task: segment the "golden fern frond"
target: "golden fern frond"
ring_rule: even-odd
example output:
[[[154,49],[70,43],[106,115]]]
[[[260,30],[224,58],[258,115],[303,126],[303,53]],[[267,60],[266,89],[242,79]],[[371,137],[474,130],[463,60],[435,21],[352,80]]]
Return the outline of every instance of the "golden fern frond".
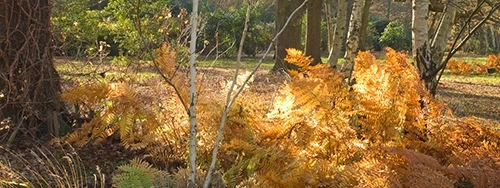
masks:
[[[69,103],[75,104],[80,102],[84,102],[90,104],[94,104],[98,102],[100,100],[108,97],[109,92],[110,93],[111,89],[108,84],[104,83],[96,83],[86,86],[78,86],[74,88],[69,89],[65,92],[60,95],[61,99],[62,100]]]
[[[179,65],[177,64],[176,55],[175,51],[173,51],[168,43],[164,43],[161,48],[158,52],[158,57],[157,57],[155,62],[159,64],[157,65],[164,74],[170,78],[174,77],[175,73],[176,72]]]
[[[286,58],[284,60],[291,64],[292,64],[299,67],[299,69],[303,70],[307,70],[307,69],[312,62],[314,60],[309,56],[305,56],[303,52],[294,48],[287,48],[286,50],[287,54]]]

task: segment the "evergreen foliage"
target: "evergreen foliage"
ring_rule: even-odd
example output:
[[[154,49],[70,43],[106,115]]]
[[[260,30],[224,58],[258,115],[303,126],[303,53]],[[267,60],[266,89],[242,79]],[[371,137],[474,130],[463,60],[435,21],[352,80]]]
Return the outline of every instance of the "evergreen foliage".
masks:
[[[380,43],[381,43],[387,47],[389,47],[393,48],[397,50],[409,50],[411,39],[405,32],[405,28],[403,24],[401,22],[397,21],[392,21],[386,26],[384,31],[379,39]]]

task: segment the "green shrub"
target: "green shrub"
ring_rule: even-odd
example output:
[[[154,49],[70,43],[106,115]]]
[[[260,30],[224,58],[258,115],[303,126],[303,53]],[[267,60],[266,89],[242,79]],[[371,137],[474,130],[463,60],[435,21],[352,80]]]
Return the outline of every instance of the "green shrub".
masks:
[[[231,56],[236,54],[238,48],[245,22],[246,14],[246,8],[239,8],[239,9],[220,7],[213,12],[208,20],[205,28],[200,34],[200,39],[207,42],[208,48],[207,52],[216,47],[218,48],[217,52],[222,53],[226,51],[226,56]],[[272,30],[266,21],[266,16],[263,12],[265,7],[258,5],[253,7],[250,13],[250,17],[247,34],[243,48],[244,53],[249,56],[254,56],[260,51],[264,50],[266,46],[266,42],[272,39]]]
[[[370,47],[371,45],[375,51],[381,51],[383,48],[379,41],[382,33],[383,33],[386,27],[391,21],[389,20],[384,19],[372,18],[373,20],[372,22],[371,20],[368,26],[367,38],[368,38],[367,42],[371,43]]]
[[[118,167],[119,172],[113,176],[113,186],[119,188],[139,188],[162,187],[174,187],[169,176],[167,172],[156,169],[146,162],[142,161],[138,159],[133,159],[130,164],[126,164]]]
[[[387,26],[381,36],[379,40],[382,45],[386,47],[390,47],[396,50],[408,50],[410,46],[411,39],[408,38],[405,32],[405,29],[403,24],[398,21],[391,21]]]

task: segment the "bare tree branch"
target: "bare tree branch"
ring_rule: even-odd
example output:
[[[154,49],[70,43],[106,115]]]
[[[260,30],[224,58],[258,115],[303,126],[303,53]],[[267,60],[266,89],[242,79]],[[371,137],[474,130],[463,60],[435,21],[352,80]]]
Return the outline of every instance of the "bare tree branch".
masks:
[[[464,31],[466,26],[463,27],[453,44],[451,49],[443,63],[440,64],[438,68],[433,71],[429,74],[427,75],[436,75],[440,71],[439,77],[438,78],[433,88],[435,91],[437,88],[437,86],[441,78],[445,68],[448,62],[452,57],[468,40],[475,32],[477,30],[485,23],[496,10],[500,8],[500,3],[497,3],[496,5],[492,7],[487,15],[477,24],[474,27],[456,47],[457,42],[458,44],[458,39],[460,36]],[[474,12],[478,12],[476,11],[481,8],[481,5],[486,1],[484,0],[483,0]],[[468,22],[473,17],[474,13],[469,16]]]
[[[209,170],[207,173],[207,177],[205,180],[204,188],[208,188],[210,184],[211,180],[211,175],[215,169],[215,165],[217,160],[217,156],[223,134],[223,130],[225,126],[225,121],[227,120],[227,116],[230,110],[236,99],[243,90],[249,81],[251,77],[255,74],[262,64],[264,59],[268,54],[273,45],[276,40],[286,28],[296,13],[305,6],[308,0],[304,0],[304,2],[292,12],[282,28],[275,36],[269,45],[266,51],[259,61],[256,67],[252,71],[235,93],[235,95],[231,97],[232,91],[236,82],[236,78],[238,75],[238,71],[240,63],[241,51],[242,45],[240,47],[238,54],[237,67],[234,79],[230,89],[228,93],[226,103],[222,117],[219,127],[217,136],[214,148],[212,155],[212,159]],[[243,45],[244,37],[246,33],[246,29],[244,29],[243,34],[242,41],[239,43]],[[248,20],[246,20],[245,24],[247,28]]]

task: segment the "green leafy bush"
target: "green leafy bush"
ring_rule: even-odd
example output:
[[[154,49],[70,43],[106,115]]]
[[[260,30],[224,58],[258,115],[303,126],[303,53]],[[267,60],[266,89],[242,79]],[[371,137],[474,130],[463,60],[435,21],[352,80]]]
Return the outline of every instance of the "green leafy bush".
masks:
[[[367,31],[368,42],[370,42],[372,47],[377,51],[381,51],[383,48],[379,41],[382,33],[383,33],[387,25],[391,22],[390,20],[382,19],[377,18],[373,17],[369,24],[368,33]]]
[[[103,49],[102,48],[99,41],[104,41],[114,49],[120,48],[120,55],[147,55],[145,47],[154,49],[159,48],[161,44],[167,41],[165,36],[178,35],[184,27],[184,22],[186,18],[180,16],[172,17],[167,5],[168,1],[160,1],[146,0],[142,1],[134,0],[130,1],[126,0],[100,1],[97,5],[84,0],[79,0],[73,1],[63,0],[54,2],[53,14],[51,18],[53,25],[53,30],[58,51],[60,55],[78,56],[91,56]],[[141,32],[139,32],[136,25],[140,19]]]
[[[390,47],[396,50],[409,50],[411,39],[406,36],[409,36],[405,33],[405,29],[403,24],[398,21],[391,21],[387,26],[381,36],[379,40],[382,45],[388,47]]]
[[[202,39],[207,42],[209,49],[218,48],[215,52],[220,54],[224,52],[226,56],[235,55],[239,46],[239,41],[240,41],[245,22],[246,8],[239,8],[239,9],[220,7],[213,12],[208,20],[205,28],[200,35]],[[243,51],[246,55],[253,56],[260,51],[264,49],[266,42],[271,40],[272,38],[271,34],[273,31],[266,20],[268,19],[264,13],[262,13],[265,7],[258,5],[254,5],[250,13],[250,17],[247,34],[245,40]]]

